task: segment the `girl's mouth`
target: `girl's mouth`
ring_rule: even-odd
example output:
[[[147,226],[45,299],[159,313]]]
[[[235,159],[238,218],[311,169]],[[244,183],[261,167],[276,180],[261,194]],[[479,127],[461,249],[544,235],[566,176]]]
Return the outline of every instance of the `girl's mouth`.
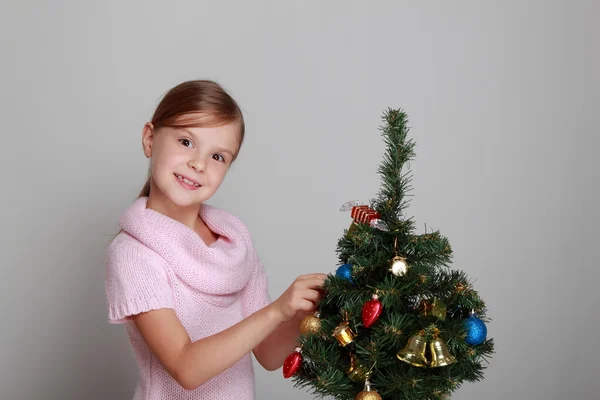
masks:
[[[188,185],[196,187],[201,187],[201,185],[199,183],[192,181],[185,177],[177,174],[175,173],[176,178]]]

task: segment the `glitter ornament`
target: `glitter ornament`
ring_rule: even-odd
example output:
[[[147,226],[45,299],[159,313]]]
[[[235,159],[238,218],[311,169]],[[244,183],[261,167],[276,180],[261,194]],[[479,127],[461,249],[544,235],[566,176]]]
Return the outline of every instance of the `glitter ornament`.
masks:
[[[336,271],[336,277],[344,279],[350,281],[348,282],[352,282],[352,265],[347,263],[340,266]]]
[[[300,326],[300,330],[302,334],[319,333],[321,328],[321,323],[320,316],[319,312],[315,312],[314,315],[309,315],[304,318],[301,322]]]
[[[487,332],[487,328],[485,324],[482,320],[477,317],[475,313],[473,313],[463,322],[463,326],[467,334],[465,341],[468,344],[472,346],[482,344],[486,340]]]
[[[382,400],[381,396],[378,393],[378,392],[372,389],[371,388],[369,380],[366,380],[365,383],[364,390],[359,393],[356,398],[356,400]]]

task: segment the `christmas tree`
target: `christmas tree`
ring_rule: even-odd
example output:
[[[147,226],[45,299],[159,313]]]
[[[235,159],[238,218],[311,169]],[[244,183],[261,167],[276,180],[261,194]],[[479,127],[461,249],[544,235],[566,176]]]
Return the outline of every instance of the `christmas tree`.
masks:
[[[445,399],[465,381],[478,381],[483,379],[484,362],[494,353],[493,340],[487,338],[485,304],[464,272],[450,268],[452,251],[448,240],[437,231],[415,234],[415,221],[404,216],[409,202],[405,199],[410,188],[411,174],[407,169],[408,162],[414,157],[414,142],[408,138],[407,116],[402,110],[388,109],[383,115],[383,125],[380,129],[387,148],[378,171],[382,180],[380,192],[367,206],[355,201],[344,204],[341,210],[350,212],[351,224],[339,240],[337,248],[340,264],[335,273],[328,276],[324,286],[324,295],[316,313],[303,320],[297,349],[284,361],[283,376],[292,379],[295,386],[309,390],[317,397],[331,396],[336,399],[400,399],[404,400]]]

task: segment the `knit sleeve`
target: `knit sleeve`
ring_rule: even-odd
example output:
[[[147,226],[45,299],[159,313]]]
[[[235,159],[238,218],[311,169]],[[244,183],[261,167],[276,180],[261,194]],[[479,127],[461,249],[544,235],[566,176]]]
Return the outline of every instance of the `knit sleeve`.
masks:
[[[271,301],[268,291],[268,280],[264,266],[257,255],[255,255],[254,271],[250,280],[244,289],[242,294],[243,306],[243,316],[245,318],[268,305]]]
[[[105,286],[108,305],[108,317],[109,323],[117,324],[126,322],[129,317],[147,311],[164,308],[175,308],[170,283],[160,257],[141,245],[121,237],[117,237],[109,247],[106,256],[106,273]]]

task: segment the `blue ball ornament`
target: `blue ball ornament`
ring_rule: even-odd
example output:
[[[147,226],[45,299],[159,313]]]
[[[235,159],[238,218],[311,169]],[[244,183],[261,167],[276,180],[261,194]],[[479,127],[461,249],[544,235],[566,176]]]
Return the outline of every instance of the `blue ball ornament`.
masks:
[[[352,265],[350,264],[344,264],[340,266],[339,266],[336,271],[336,276],[340,278],[348,280],[350,282],[352,282]]]
[[[472,315],[465,320],[464,321],[464,327],[467,334],[465,339],[466,343],[472,346],[482,344],[486,340],[487,332],[487,328],[484,322],[480,319],[474,315]]]

